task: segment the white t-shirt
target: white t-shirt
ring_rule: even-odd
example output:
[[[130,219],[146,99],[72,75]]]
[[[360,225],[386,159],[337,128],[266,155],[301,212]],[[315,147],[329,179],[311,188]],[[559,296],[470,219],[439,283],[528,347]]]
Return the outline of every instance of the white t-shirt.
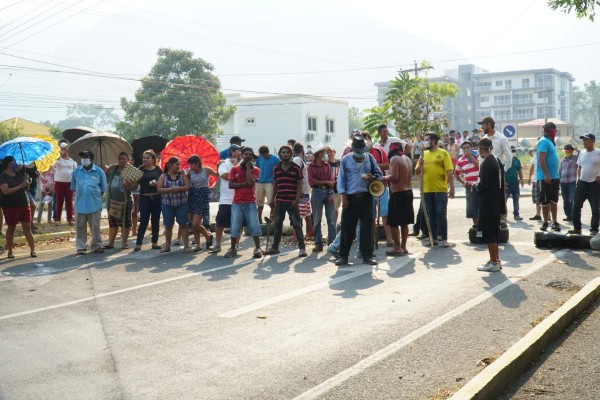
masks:
[[[580,152],[578,157],[577,164],[581,167],[581,171],[580,180],[591,183],[595,181],[596,177],[600,176],[600,150],[595,148],[592,152],[585,150]]]
[[[219,204],[227,205],[231,205],[233,201],[234,189],[229,189],[229,180],[220,178],[220,189]],[[234,165],[228,157],[224,162],[219,164],[218,171],[219,176],[222,176],[224,174],[229,173]]]
[[[383,145],[379,142],[376,145],[376,147],[384,148],[382,149],[386,152],[386,156],[388,152],[389,154],[389,148],[391,144],[392,143],[397,142],[401,142],[403,149],[406,145],[406,141],[396,137],[389,136],[387,140]]]
[[[303,177],[303,194],[305,195],[310,193],[309,188],[308,179],[307,166],[305,162],[303,161],[301,157],[294,157],[292,161],[296,164],[302,169]]]
[[[76,163],[72,158],[64,159],[61,157],[55,162],[54,166],[55,170],[55,174],[54,181],[57,182],[71,182],[72,175],[73,171],[78,167]]]

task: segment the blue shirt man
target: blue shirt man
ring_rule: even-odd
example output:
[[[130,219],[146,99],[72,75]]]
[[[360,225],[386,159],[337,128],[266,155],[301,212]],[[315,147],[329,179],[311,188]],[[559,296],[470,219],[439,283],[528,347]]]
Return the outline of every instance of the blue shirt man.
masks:
[[[546,158],[545,156],[547,170],[550,176],[550,179],[560,179],[559,170],[559,162],[558,157],[555,146],[551,139],[547,136],[543,136],[539,141],[537,147],[537,151],[536,155],[538,163],[538,167],[536,173],[536,179],[539,181],[544,179],[544,171],[539,166],[539,153],[546,153]]]
[[[263,146],[259,147],[259,156],[254,164],[260,169],[259,179],[258,177],[258,183],[273,183],[273,170],[275,166],[281,161],[276,155],[270,154],[267,146],[264,146],[266,148],[266,153],[261,153]]]
[[[70,189],[76,191],[75,202],[75,211],[79,214],[88,214],[96,212],[102,209],[102,194],[106,192],[107,188],[107,180],[104,171],[92,163],[90,168],[86,169],[83,165],[76,168],[73,172]]]

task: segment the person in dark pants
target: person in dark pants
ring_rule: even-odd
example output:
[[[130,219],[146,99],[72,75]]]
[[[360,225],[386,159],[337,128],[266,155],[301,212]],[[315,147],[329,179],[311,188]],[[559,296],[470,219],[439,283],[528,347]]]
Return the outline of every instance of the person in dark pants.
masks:
[[[369,191],[370,182],[382,179],[382,172],[374,158],[368,151],[364,138],[359,134],[353,136],[351,147],[353,151],[342,158],[338,178],[338,191],[342,196],[341,241],[339,253],[340,257],[335,264],[339,266],[348,264],[348,255],[355,236],[356,227],[359,220],[361,224],[360,241],[360,247],[364,263],[376,266],[377,262],[373,257],[373,239],[372,230],[373,208],[373,199]]]
[[[600,149],[595,149],[595,135],[591,134],[587,134],[579,137],[583,140],[585,150],[580,153],[577,161],[578,167],[578,180],[576,188],[573,209],[573,223],[574,229],[568,231],[569,234],[581,234],[582,223],[581,220],[581,211],[585,200],[589,201],[591,209],[590,235],[595,236],[598,232],[600,221]]]
[[[270,205],[272,214],[274,214],[274,239],[272,247],[264,253],[268,255],[275,255],[280,253],[279,246],[282,234],[283,222],[287,213],[289,217],[291,226],[294,228],[298,242],[299,253],[299,257],[305,257],[307,256],[299,211],[298,207],[302,193],[303,180],[302,169],[296,164],[291,161],[293,149],[289,146],[285,145],[279,149],[278,156],[281,161],[273,167],[273,196]]]
[[[156,166],[156,155],[152,150],[148,150],[143,153],[143,165],[139,168],[143,173],[140,183],[140,202],[139,206],[140,212],[140,217],[136,241],[136,245],[133,251],[140,251],[147,228],[149,222],[151,222],[152,235],[151,237],[152,249],[161,250],[162,246],[158,245],[158,240],[160,224],[161,208],[161,196],[157,191],[157,182],[162,172],[160,168]]]
[[[513,200],[513,211],[514,219],[518,221],[524,219],[519,214],[519,209],[520,189],[524,184],[521,162],[516,155],[516,147],[512,146],[511,145],[512,159],[510,167],[506,170],[505,175],[506,188],[505,189],[505,198],[507,201],[510,196]]]
[[[488,262],[481,266],[477,267],[478,271],[491,272],[500,271],[502,268],[499,256],[499,245],[500,221],[505,202],[502,174],[500,164],[491,152],[493,147],[491,139],[485,138],[480,140],[478,144],[480,156],[483,160],[480,165],[479,183],[477,187],[477,191],[479,196],[479,207],[478,230],[482,235],[483,242],[487,243],[490,259]]]
[[[559,168],[560,180],[560,190],[563,201],[563,208],[565,215],[564,221],[572,221],[573,207],[576,187],[577,179],[577,174],[578,164],[577,166],[578,155],[574,154],[574,147],[570,144],[564,145],[564,157],[560,162]]]

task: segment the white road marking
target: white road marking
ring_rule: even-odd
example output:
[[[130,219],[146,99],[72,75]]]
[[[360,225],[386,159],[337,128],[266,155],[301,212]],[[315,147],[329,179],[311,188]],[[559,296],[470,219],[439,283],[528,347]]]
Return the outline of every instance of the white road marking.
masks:
[[[343,276],[324,281],[277,296],[250,304],[248,305],[219,315],[219,317],[226,318],[234,318],[247,313],[285,301],[333,285],[350,280],[369,273],[374,272],[371,266],[362,265],[354,269],[348,269],[350,273]],[[388,262],[384,262],[379,265],[377,269],[395,272],[405,266],[421,254],[415,254],[408,257],[403,257],[398,264],[394,263],[394,266],[390,266]]]
[[[202,275],[234,267],[238,267],[258,261],[264,260],[250,259],[244,261],[238,262],[228,265],[191,273],[135,286],[99,294],[71,301],[34,309],[6,315],[0,317],[0,321],[51,310],[87,302],[95,299],[107,297],[140,289],[155,286],[166,283],[188,278],[193,276]],[[280,253],[279,256],[285,255],[294,251]]]
[[[293,399],[294,400],[303,400],[314,399],[324,393],[341,384],[349,379],[388,357],[414,341],[424,336],[440,326],[476,306],[508,287],[539,270],[551,262],[564,256],[567,252],[566,250],[561,250],[525,270],[516,277],[511,278],[472,299],[414,331],[357,363],[351,367],[341,372]]]

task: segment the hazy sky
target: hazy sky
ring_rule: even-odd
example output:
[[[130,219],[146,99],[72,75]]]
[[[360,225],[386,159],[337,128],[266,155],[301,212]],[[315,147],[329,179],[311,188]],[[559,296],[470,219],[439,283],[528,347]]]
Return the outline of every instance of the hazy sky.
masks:
[[[75,102],[95,103],[118,108],[120,96],[131,98],[140,82],[113,78],[138,79],[147,74],[155,61],[158,48],[165,47],[189,50],[214,66],[225,93],[240,92],[244,97],[273,93],[301,93],[342,98],[362,109],[376,105],[374,82],[390,80],[398,69],[410,68],[414,60],[428,59],[434,67],[429,76],[438,76],[460,64],[473,63],[493,71],[550,68],[570,72],[578,85],[600,77],[600,25],[549,9],[545,0],[455,1],[315,0],[296,1],[278,0],[164,1],[138,0],[0,0],[0,120],[17,116],[35,121],[64,119],[67,105]],[[84,75],[97,72],[111,74],[111,79]],[[45,70],[21,70],[14,66]]]

